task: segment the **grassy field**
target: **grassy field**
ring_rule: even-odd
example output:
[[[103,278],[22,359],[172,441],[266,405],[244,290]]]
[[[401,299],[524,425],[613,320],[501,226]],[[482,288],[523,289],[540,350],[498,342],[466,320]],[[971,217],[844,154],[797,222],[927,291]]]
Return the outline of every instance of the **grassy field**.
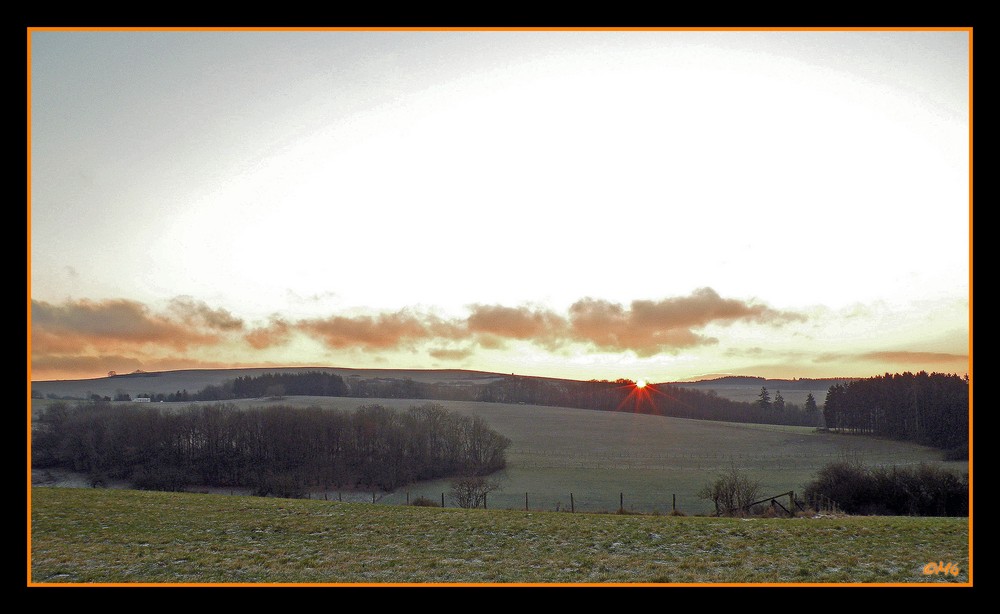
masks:
[[[892,517],[745,519],[449,509],[120,490],[32,488],[31,584],[68,583],[551,583],[927,583],[969,584],[968,519]],[[930,561],[957,564],[959,575],[923,573]]]
[[[823,465],[845,457],[861,459],[870,464],[893,464],[938,463],[960,472],[967,470],[967,462],[942,463],[940,451],[904,442],[819,432],[807,427],[741,424],[671,418],[620,412],[605,412],[525,405],[440,401],[441,405],[457,413],[482,416],[493,428],[514,441],[508,453],[508,467],[501,481],[502,490],[489,495],[488,506],[523,510],[526,492],[530,510],[569,509],[571,492],[577,511],[617,511],[622,498],[626,510],[648,513],[671,511],[675,494],[678,509],[689,514],[707,514],[713,510],[710,502],[698,497],[698,490],[733,463],[761,482],[762,494],[768,496],[793,490],[799,492]],[[327,397],[288,397],[278,401],[244,400],[233,403],[242,407],[280,405],[352,409],[367,401],[403,410],[426,401]],[[450,490],[448,479],[412,485],[393,493],[375,493],[378,502],[401,504],[422,495],[436,501]],[[348,501],[372,501],[372,493],[326,492],[326,498]],[[187,408],[190,404],[155,404],[162,408]]]

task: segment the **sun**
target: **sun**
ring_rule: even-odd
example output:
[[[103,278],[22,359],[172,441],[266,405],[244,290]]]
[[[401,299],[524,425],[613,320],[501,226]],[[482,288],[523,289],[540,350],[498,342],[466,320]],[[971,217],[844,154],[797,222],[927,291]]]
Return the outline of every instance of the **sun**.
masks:
[[[644,388],[647,384],[647,382],[643,379],[637,379],[635,383],[636,388],[640,389]]]

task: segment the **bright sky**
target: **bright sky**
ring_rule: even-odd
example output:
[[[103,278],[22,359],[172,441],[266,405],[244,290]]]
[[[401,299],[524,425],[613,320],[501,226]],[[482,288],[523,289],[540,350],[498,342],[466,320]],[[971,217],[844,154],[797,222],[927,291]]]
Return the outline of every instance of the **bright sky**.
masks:
[[[30,30],[30,348],[33,380],[96,377],[115,371],[254,366],[461,368],[580,379],[627,377],[657,382],[725,373],[779,377],[867,376],[900,371],[970,372],[970,31],[60,31]]]

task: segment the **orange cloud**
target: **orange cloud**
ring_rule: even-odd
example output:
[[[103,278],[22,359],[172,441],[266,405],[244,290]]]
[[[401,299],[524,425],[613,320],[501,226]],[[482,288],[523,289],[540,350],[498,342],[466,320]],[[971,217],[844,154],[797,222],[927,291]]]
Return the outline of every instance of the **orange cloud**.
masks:
[[[667,298],[659,301],[639,300],[633,301],[628,309],[620,304],[589,298],[582,299],[570,307],[570,328],[572,341],[589,342],[601,350],[610,351],[631,350],[640,356],[646,357],[663,352],[673,352],[686,347],[715,344],[717,339],[696,333],[695,329],[714,323],[727,324],[742,320],[756,323],[779,324],[794,320],[804,320],[805,316],[791,312],[781,312],[764,306],[733,299],[723,299],[711,288],[703,288],[686,297]]]
[[[291,326],[286,322],[279,318],[273,318],[268,326],[251,331],[244,335],[245,340],[254,348],[259,350],[284,344],[290,339],[292,332]]]
[[[215,330],[200,330],[184,321],[176,321],[164,316],[151,313],[148,307],[138,302],[121,299],[117,300],[91,301],[85,299],[78,301],[68,301],[62,305],[55,305],[42,301],[32,301],[31,323],[33,351],[42,353],[63,352],[71,348],[88,348],[104,351],[150,344],[163,345],[178,349],[184,349],[190,346],[214,343],[218,339]]]
[[[191,348],[214,350],[241,339],[255,351],[287,344],[295,333],[311,336],[332,350],[358,349],[374,353],[404,349],[418,350],[432,344],[428,355],[441,360],[461,360],[470,357],[475,349],[503,349],[509,341],[527,342],[551,351],[573,344],[586,344],[596,351],[612,352],[631,351],[642,357],[718,342],[697,330],[709,324],[742,321],[763,324],[781,324],[804,316],[734,299],[725,299],[707,287],[685,297],[633,301],[629,306],[589,297],[575,302],[566,314],[534,306],[472,305],[468,317],[447,319],[425,312],[404,309],[389,313],[333,316],[289,321],[275,315],[265,326],[251,328],[233,314],[185,296],[173,299],[164,313],[156,313],[139,302],[122,299],[98,301],[81,300],[55,304],[32,300],[32,365],[38,369],[76,366],[93,372],[139,368],[148,369],[172,359],[189,366],[199,360],[193,352],[188,360],[183,354]],[[254,364],[251,357],[234,357],[233,361]]]
[[[76,374],[87,373],[97,376],[102,376],[111,371],[117,371],[123,373],[145,368],[142,361],[132,356],[114,355],[85,356],[45,355],[32,358],[32,371],[56,374],[66,374],[62,377],[72,377]],[[50,375],[49,379],[54,379],[60,375]]]
[[[178,315],[185,324],[196,326],[200,326],[216,330],[231,331],[243,329],[244,325],[243,320],[236,317],[224,309],[213,309],[203,302],[193,300],[188,297],[177,297],[171,301],[170,306],[172,311]]]
[[[442,348],[440,349],[433,349],[428,352],[429,355],[435,358],[443,360],[462,360],[468,358],[474,354],[474,350],[470,348],[462,349],[450,349]]]
[[[932,352],[898,351],[877,351],[862,354],[857,357],[863,360],[917,364],[954,364],[960,362],[968,362],[969,355]]]
[[[304,320],[296,324],[297,329],[310,335],[319,337],[322,342],[329,347],[338,349],[352,347],[373,350],[386,350],[404,347],[409,347],[418,342],[440,337],[452,337],[456,332],[455,327],[447,324],[435,316],[416,315],[404,310],[394,313],[386,313],[375,316],[333,316],[328,318]]]
[[[497,305],[473,305],[471,314],[465,322],[469,331],[475,333],[485,333],[497,336],[523,340],[529,339],[537,341],[563,335],[567,325],[566,319],[546,310],[531,309],[526,307],[514,308]]]

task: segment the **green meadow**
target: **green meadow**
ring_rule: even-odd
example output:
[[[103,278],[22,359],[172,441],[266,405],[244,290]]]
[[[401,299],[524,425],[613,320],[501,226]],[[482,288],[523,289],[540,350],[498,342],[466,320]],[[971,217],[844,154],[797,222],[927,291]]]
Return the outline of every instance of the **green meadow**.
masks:
[[[240,491],[168,493],[65,487],[72,481],[47,480],[36,470],[31,494],[31,583],[225,583],[405,583],[623,584],[646,583],[845,583],[969,583],[969,518],[893,517],[713,518],[711,503],[698,497],[700,488],[734,465],[761,482],[761,492],[767,496],[802,488],[826,463],[847,458],[874,464],[939,464],[960,472],[968,471],[966,462],[942,462],[940,451],[908,443],[822,432],[804,427],[742,424],[514,404],[437,401],[452,412],[480,416],[512,441],[506,470],[498,476],[502,488],[488,496],[488,509],[465,510],[454,507],[447,479],[414,484],[394,492],[333,491],[298,500],[241,496]],[[237,406],[315,406],[349,410],[368,402],[402,410],[428,401],[323,397],[289,397],[278,400],[236,400]],[[444,493],[446,509],[403,505],[422,496],[438,503]],[[959,573],[923,573],[930,562],[952,563]],[[156,403],[164,411],[185,409],[193,404]]]
[[[446,584],[461,583],[565,584],[704,583],[970,583],[968,518],[846,517],[747,519],[441,508],[104,489],[39,488],[32,489],[31,583],[194,583]],[[923,573],[929,562],[952,563],[959,573]]]
[[[498,476],[502,490],[490,494],[486,503],[491,508],[524,510],[526,492],[529,510],[550,511],[569,509],[591,512],[616,512],[622,504],[625,510],[643,513],[670,513],[674,507],[686,514],[710,514],[714,509],[709,501],[699,498],[698,493],[705,484],[735,464],[761,483],[763,496],[801,490],[823,465],[846,458],[882,465],[940,464],[961,473],[967,471],[966,462],[943,462],[941,451],[905,442],[823,432],[807,427],[727,423],[637,414],[629,411],[607,412],[513,404],[448,401],[433,401],[454,412],[483,417],[491,427],[512,440],[506,472]],[[391,399],[365,399],[334,397],[289,397],[278,400],[243,400],[232,402],[241,407],[276,405],[352,409],[364,403],[378,403],[391,408],[403,409],[430,401]],[[415,484],[391,493],[374,492],[376,502],[400,504],[421,496],[439,502],[443,492],[448,506],[448,479]],[[372,492],[345,492],[313,493],[320,498],[372,502]],[[186,404],[162,403],[163,407],[190,407]]]

